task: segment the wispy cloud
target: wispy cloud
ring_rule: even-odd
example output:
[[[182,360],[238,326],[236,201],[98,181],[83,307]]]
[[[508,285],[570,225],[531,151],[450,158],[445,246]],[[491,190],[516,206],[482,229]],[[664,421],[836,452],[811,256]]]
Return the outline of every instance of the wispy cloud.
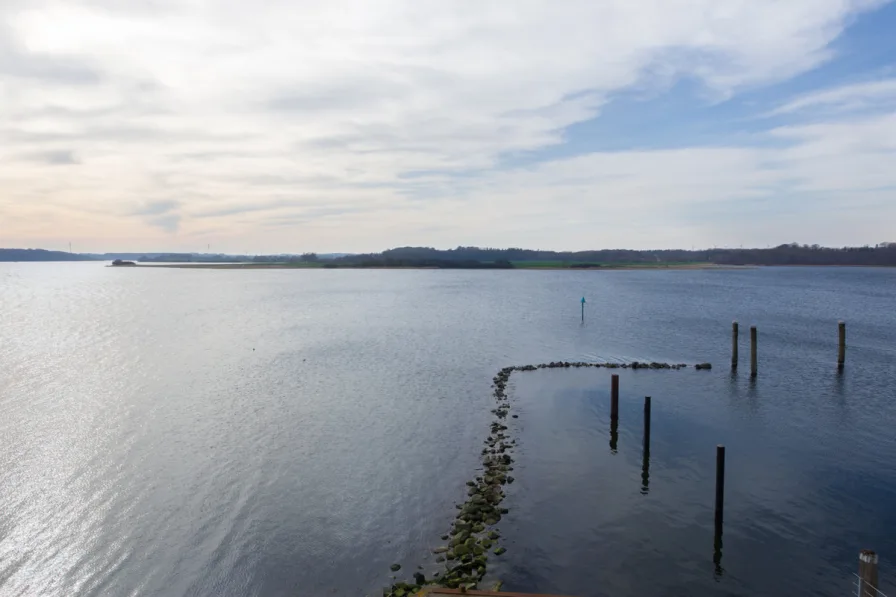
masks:
[[[148,221],[151,225],[158,227],[169,233],[176,233],[180,227],[181,217],[179,214],[167,214],[165,215],[149,218]]]
[[[156,216],[168,213],[177,209],[181,206],[181,202],[174,200],[158,200],[145,202],[132,212],[134,215],[141,215]]]
[[[81,163],[74,152],[70,150],[47,150],[28,153],[18,156],[18,160],[47,165],[71,165]]]
[[[893,110],[896,106],[896,79],[886,79],[830,88],[802,95],[780,106],[768,113],[775,116],[811,110],[837,113],[863,111],[874,109]]]

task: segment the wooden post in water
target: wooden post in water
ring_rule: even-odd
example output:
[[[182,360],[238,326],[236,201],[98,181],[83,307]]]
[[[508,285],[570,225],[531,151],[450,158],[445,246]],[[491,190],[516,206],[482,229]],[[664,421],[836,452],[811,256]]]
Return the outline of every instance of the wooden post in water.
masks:
[[[725,447],[722,445],[718,445],[716,455],[716,477],[715,500],[715,529],[716,535],[720,535],[722,530],[723,522],[724,498],[725,460]]]
[[[619,375],[613,374],[611,378],[611,421],[618,421],[619,386]]]
[[[737,321],[734,321],[732,327],[732,344],[731,369],[737,369],[738,365],[738,347],[739,325]]]
[[[862,550],[860,552],[858,589],[857,593],[859,597],[879,597],[878,584],[878,556],[873,550]]]
[[[750,330],[751,344],[751,376],[756,377],[758,373],[758,361],[757,342],[758,340],[757,335],[757,330],[756,326],[751,326]]]
[[[846,348],[846,324],[844,321],[840,321],[838,325],[839,329],[839,339],[838,362],[838,368],[843,369],[845,364]]]
[[[645,450],[649,450],[651,425],[651,397],[647,396],[644,400],[644,444]]]

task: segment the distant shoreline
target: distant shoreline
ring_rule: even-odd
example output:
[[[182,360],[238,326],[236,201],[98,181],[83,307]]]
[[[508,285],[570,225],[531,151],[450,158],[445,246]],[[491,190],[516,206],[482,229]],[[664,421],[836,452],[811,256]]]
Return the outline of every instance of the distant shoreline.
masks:
[[[596,267],[548,266],[530,266],[520,265],[510,268],[445,268],[433,266],[363,266],[341,265],[337,267],[326,267],[322,265],[298,265],[267,263],[231,263],[227,264],[205,263],[170,263],[166,264],[140,264],[136,268],[191,269],[264,269],[306,270],[332,270],[336,269],[347,270],[437,270],[443,269],[493,271],[554,271],[558,270],[599,272],[604,271],[627,271],[648,270],[652,271],[673,270],[727,270],[754,269],[762,266],[744,265],[687,264],[673,265],[623,265],[617,266],[609,265]],[[128,266],[130,270],[135,266]]]

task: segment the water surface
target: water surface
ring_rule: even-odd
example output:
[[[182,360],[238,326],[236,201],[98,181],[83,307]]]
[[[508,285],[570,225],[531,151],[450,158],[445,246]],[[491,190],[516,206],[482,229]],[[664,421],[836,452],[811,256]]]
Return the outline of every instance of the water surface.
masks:
[[[893,420],[896,379],[896,270],[795,268],[733,271],[414,271],[113,269],[89,264],[0,264],[0,593],[14,595],[372,595],[389,582],[389,564],[428,565],[427,548],[438,544],[474,471],[491,416],[490,379],[502,366],[558,360],[649,360],[716,363],[713,372],[648,372],[625,381],[618,453],[609,454],[605,380],[596,371],[542,371],[511,379],[520,411],[518,480],[505,504],[512,510],[502,529],[513,542],[502,566],[509,586],[600,594],[687,594],[691,587],[727,594],[792,594],[796,585],[819,595],[842,595],[860,547],[881,551],[883,578],[896,545],[884,535],[896,520]],[[711,508],[713,445],[729,445],[729,501],[721,576],[712,565]],[[731,319],[760,326],[760,379],[730,378],[726,369]],[[640,399],[646,392],[655,396],[649,489],[641,494]],[[836,376],[836,320],[849,321],[849,362],[844,376]],[[588,297],[586,324],[581,326],[578,299]],[[803,565],[781,568],[797,548]],[[782,569],[793,579],[775,581]]]

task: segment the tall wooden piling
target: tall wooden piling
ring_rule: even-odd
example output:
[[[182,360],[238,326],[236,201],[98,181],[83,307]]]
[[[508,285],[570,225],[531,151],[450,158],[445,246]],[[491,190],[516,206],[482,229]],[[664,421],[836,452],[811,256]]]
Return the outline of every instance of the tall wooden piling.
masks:
[[[651,425],[651,397],[647,396],[644,400],[644,444],[645,450],[649,450]]]
[[[611,420],[616,421],[618,420],[619,392],[619,375],[613,374],[611,378]]]
[[[756,326],[751,326],[750,330],[751,346],[751,376],[756,377],[758,373],[758,350],[757,346],[758,338],[758,334]]]
[[[859,558],[858,589],[857,594],[860,597],[880,597],[878,586],[878,556],[874,551],[868,550],[861,550]]]
[[[737,369],[738,363],[738,348],[739,326],[738,322],[734,321],[732,325],[732,344],[731,369]]]
[[[722,445],[718,445],[716,455],[716,477],[715,500],[715,531],[717,535],[721,534],[723,523],[724,497],[725,461],[725,447]]]
[[[844,368],[846,352],[846,324],[844,321],[840,321],[838,325],[839,331],[839,339],[838,362],[838,368],[840,369]]]

